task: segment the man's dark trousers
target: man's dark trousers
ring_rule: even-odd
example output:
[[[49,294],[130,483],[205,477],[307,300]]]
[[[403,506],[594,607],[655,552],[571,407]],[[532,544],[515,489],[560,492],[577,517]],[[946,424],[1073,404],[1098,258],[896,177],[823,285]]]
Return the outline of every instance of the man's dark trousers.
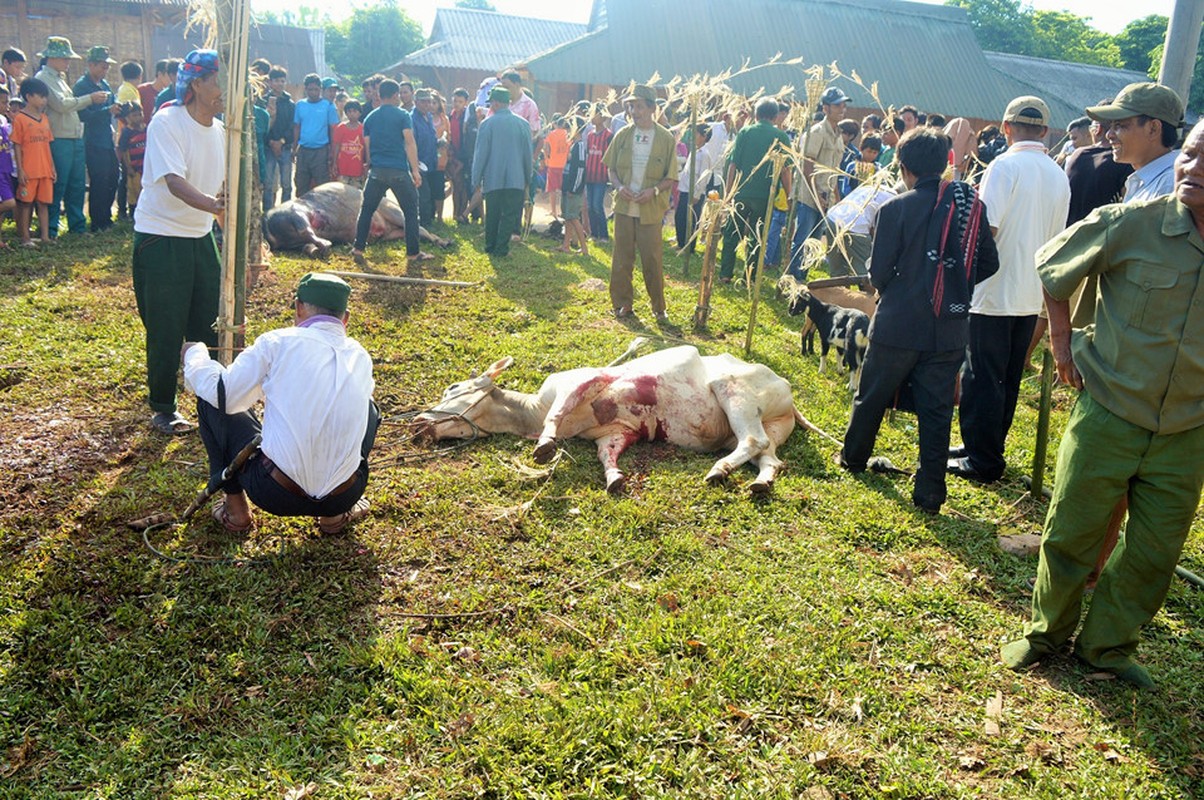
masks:
[[[898,390],[910,379],[919,428],[919,469],[916,474],[912,500],[917,505],[934,511],[946,500],[946,467],[957,375],[964,358],[964,350],[922,351],[888,346],[874,339],[868,349],[855,399],[842,453],[845,465],[855,471],[864,470],[871,454],[885,411],[894,404]]]
[[[974,469],[987,480],[996,480],[1002,476],[1006,467],[1004,452],[1006,438],[1013,420],[1028,347],[1038,316],[994,316],[970,314],[968,355],[962,381],[960,413],[960,429],[967,456]]]
[[[500,256],[508,256],[511,235],[519,232],[521,225],[524,191],[520,189],[499,189],[485,193],[485,253]]]
[[[418,194],[407,171],[401,169],[373,167],[369,172],[368,179],[365,185],[360,213],[357,221],[355,249],[362,251],[366,245],[372,217],[384,197],[387,190],[391,190],[404,215],[407,256],[416,256],[420,251]]]
[[[104,146],[87,143],[85,147],[85,158],[89,187],[88,202],[90,222],[90,230],[94,232],[104,230],[112,226],[112,208],[116,196],[118,181],[118,162],[113,146]]]
[[[236,476],[220,485],[228,493],[245,492],[256,506],[275,516],[336,516],[350,510],[364,493],[369,473],[367,458],[374,442],[381,415],[375,404],[370,399],[368,422],[361,448],[361,460],[353,485],[338,494],[317,500],[292,493],[274,479],[265,458],[257,451]],[[219,483],[224,469],[262,428],[257,416],[248,411],[227,415],[204,400],[197,399],[197,414],[199,432],[207,451],[210,469],[210,484]]]
[[[736,250],[741,239],[746,242],[746,255],[745,262],[748,268],[749,274],[753,274],[759,259],[760,239],[768,198],[763,197],[736,198],[733,212],[726,221],[723,230],[723,249],[721,260],[720,277],[730,279],[733,275],[736,256]]]

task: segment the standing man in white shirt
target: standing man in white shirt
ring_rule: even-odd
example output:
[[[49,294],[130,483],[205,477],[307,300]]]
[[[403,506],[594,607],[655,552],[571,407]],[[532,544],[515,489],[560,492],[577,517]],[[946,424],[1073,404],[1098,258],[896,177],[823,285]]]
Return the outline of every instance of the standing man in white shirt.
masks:
[[[1174,190],[1173,164],[1180,150],[1175,149],[1183,119],[1183,102],[1172,89],[1155,83],[1144,82],[1127,85],[1110,104],[1087,108],[1087,115],[1094,120],[1112,122],[1105,139],[1112,147],[1114,162],[1132,165],[1134,172],[1126,179],[1124,202],[1156,199]]]
[[[380,420],[372,398],[374,387],[371,358],[360,344],[346,334],[350,286],[336,276],[308,272],[297,285],[294,304],[295,326],[263,334],[227,367],[211,359],[207,347],[198,342],[185,343],[182,353],[186,386],[196,394],[200,433],[208,454],[211,480],[219,481],[226,465],[259,434],[263,437],[260,446],[236,475],[222,484],[226,497],[212,507],[212,517],[229,532],[245,532],[254,525],[248,498],[260,508],[277,516],[315,516],[322,533],[337,534],[349,523],[366,515],[370,505],[362,496],[368,480],[368,458]],[[262,426],[250,409],[261,399],[265,400]]]
[[[962,385],[960,426],[964,447],[951,449],[948,472],[978,482],[993,482],[1002,477],[1005,469],[1004,446],[1013,418],[1026,359],[1026,354],[1044,299],[1036,268],[1036,251],[1065,228],[1071,191],[1066,175],[1049,156],[1044,142],[1051,114],[1045,101],[1033,96],[1021,96],[1008,103],[1002,125],[1009,149],[992,161],[985,172],[980,191],[999,256],[999,272],[976,286],[971,304],[968,358]]]
[[[153,428],[166,435],[187,433],[194,426],[178,413],[176,399],[180,345],[186,340],[218,344],[212,325],[218,315],[221,265],[212,231],[214,220],[224,215],[224,200],[219,194],[226,173],[224,127],[217,117],[223,110],[223,88],[218,76],[218,54],[212,50],[192,50],[178,69],[175,101],[156,112],[148,128],[141,194],[135,214],[132,275],[138,311],[146,330],[147,381]]]

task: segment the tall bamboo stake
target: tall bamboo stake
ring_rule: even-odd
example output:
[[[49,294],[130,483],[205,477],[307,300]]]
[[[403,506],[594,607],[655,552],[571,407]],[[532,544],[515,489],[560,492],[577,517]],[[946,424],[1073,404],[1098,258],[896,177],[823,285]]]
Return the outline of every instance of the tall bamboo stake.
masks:
[[[1044,484],[1044,475],[1048,446],[1053,383],[1056,370],[1051,352],[1047,347],[1043,351],[1040,401],[1030,490],[1033,495],[1041,495]]]
[[[694,220],[693,211],[695,199],[695,187],[697,168],[697,150],[695,130],[698,116],[697,102],[691,104],[688,140],[690,167],[688,198],[687,213],[686,247],[685,258],[683,268],[683,278],[688,278],[691,258],[693,251]],[[679,192],[678,199],[679,203],[683,201],[683,196]]]
[[[706,327],[709,315],[714,275],[719,231],[722,226],[723,214],[723,203],[716,197],[715,199],[707,198],[700,221],[700,231],[705,241],[700,279],[699,297],[694,316],[694,330],[701,330]]]
[[[215,0],[215,14],[217,47],[224,71],[226,108],[226,229],[223,233],[222,266],[218,320],[219,358],[226,365],[232,361],[236,345],[235,334],[240,331],[244,322],[242,313],[245,302],[245,275],[247,248],[247,209],[249,198],[244,190],[249,187],[250,170],[243,163],[250,150],[246,145],[246,136],[253,128],[253,121],[248,127],[248,43],[250,23],[249,0]]]
[[[748,326],[744,347],[745,357],[750,356],[753,333],[760,296],[764,269],[765,254],[776,190],[786,158],[786,154],[778,149],[775,142],[775,150],[772,155],[772,169],[770,185],[771,189],[767,201],[767,205],[762,227],[761,238],[762,245],[758,250],[758,258],[755,279],[753,283],[753,293]]]

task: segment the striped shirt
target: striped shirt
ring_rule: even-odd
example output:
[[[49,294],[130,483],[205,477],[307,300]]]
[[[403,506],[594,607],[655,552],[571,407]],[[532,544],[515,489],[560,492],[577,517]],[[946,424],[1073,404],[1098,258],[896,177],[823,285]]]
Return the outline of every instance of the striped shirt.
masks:
[[[585,179],[587,183],[608,183],[608,171],[603,162],[603,157],[612,137],[611,130],[603,128],[589,133],[586,140],[587,148]]]

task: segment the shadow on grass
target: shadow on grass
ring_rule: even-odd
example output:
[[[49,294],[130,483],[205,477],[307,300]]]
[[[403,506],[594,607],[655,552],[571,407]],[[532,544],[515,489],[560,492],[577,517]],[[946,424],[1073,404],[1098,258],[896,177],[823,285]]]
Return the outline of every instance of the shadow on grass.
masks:
[[[178,563],[157,559],[123,523],[148,511],[155,495],[178,512],[203,480],[204,468],[178,457],[204,460],[199,441],[181,442],[173,460],[163,461],[166,439],[139,428],[125,431],[124,451],[109,463],[75,476],[76,497],[87,498],[86,487],[107,486],[94,500],[82,500],[44,522],[44,541],[27,544],[11,579],[23,582],[2,637],[5,668],[0,674],[0,745],[9,751],[3,780],[10,790],[45,797],[97,792],[132,798],[168,796],[178,791],[207,793],[218,787],[270,797],[308,781],[340,780],[347,771],[350,715],[367,690],[358,654],[375,639],[375,609],[381,585],[375,555],[354,536],[319,537],[310,521],[294,522],[260,516],[260,531],[243,538],[220,531],[203,508],[187,526],[150,532],[154,545],[171,554],[258,558],[262,563]]]

